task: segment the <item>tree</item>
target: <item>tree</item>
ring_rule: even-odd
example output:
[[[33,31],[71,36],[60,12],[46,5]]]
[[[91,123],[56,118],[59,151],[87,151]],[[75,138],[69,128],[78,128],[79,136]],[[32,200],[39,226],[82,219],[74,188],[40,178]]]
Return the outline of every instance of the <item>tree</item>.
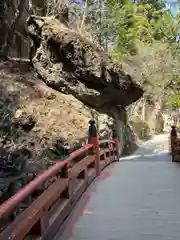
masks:
[[[178,87],[180,84],[179,79],[180,71],[179,73],[180,49],[178,42],[180,38],[179,29],[179,13],[175,20],[175,18],[169,10],[164,8],[167,1],[144,0],[130,1],[126,0],[122,1],[114,0],[106,0],[105,2],[107,14],[108,32],[111,37],[111,42],[110,47],[111,55],[119,61],[126,62],[127,71],[131,74],[135,76],[138,81],[140,81],[144,88],[145,92],[144,97],[141,101],[141,106],[146,106],[146,104],[157,105],[161,112],[164,106],[178,106],[179,104],[180,89]],[[142,109],[142,119],[145,119],[144,112]]]
[[[156,10],[161,10],[166,7],[166,5],[167,1],[165,0],[137,0],[137,3],[140,4],[149,4],[153,6]]]

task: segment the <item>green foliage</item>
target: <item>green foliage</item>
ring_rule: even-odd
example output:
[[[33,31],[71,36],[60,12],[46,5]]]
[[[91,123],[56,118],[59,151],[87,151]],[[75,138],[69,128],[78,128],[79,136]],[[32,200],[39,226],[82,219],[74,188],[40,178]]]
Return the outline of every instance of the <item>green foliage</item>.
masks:
[[[112,37],[110,45],[111,57],[118,59],[127,60],[133,62],[134,68],[135,76],[143,85],[145,92],[152,97],[155,101],[160,97],[165,102],[172,106],[179,106],[180,101],[179,100],[180,90],[176,87],[180,85],[179,80],[180,71],[179,67],[180,57],[179,44],[177,44],[177,37],[180,33],[179,23],[180,21],[180,15],[179,13],[175,19],[171,12],[165,8],[166,1],[160,0],[137,0],[135,5],[132,1],[106,0],[105,2],[106,10],[109,14],[107,18],[108,26],[108,32],[111,33]]]
[[[180,106],[179,93],[180,89],[176,89],[179,85],[180,67],[179,68],[180,56],[180,47],[177,41],[177,36],[180,36],[180,30],[179,26],[180,20],[180,13],[175,18],[169,10],[165,8],[166,4],[166,0],[138,0],[134,1],[130,0],[84,0],[84,9],[82,10],[80,19],[81,19],[84,11],[86,14],[84,23],[89,25],[99,40],[98,42],[104,45],[112,57],[118,60],[123,60],[123,62],[130,61],[131,65],[128,71],[133,73],[137,80],[141,82],[149,99],[156,101],[160,97],[162,101],[162,104],[173,106]]]
[[[180,91],[176,90],[175,91],[171,91],[173,92],[171,93],[169,98],[168,105],[174,107],[180,107]]]
[[[123,1],[126,3],[120,4],[118,0],[106,0],[106,9],[109,13],[111,18],[110,22],[109,27],[113,33],[115,40],[115,46],[118,51],[123,51],[123,48],[131,54],[132,47],[135,41],[137,40],[150,43],[154,40],[158,40],[166,42],[169,41],[173,42],[176,38],[177,27],[173,16],[169,10],[164,10],[164,1],[139,1],[135,4],[130,1]]]
[[[140,4],[149,4],[153,6],[156,10],[160,10],[164,8],[165,8],[166,4],[167,1],[163,0],[137,0],[137,3]]]

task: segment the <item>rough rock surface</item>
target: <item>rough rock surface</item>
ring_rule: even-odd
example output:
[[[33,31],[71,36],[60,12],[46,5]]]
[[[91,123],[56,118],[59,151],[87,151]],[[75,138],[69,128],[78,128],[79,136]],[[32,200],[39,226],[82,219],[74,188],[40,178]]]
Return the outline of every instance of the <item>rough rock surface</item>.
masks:
[[[27,22],[29,34],[33,40],[36,48],[36,53],[33,62],[34,69],[47,85],[65,94],[71,94],[84,103],[94,108],[98,108],[114,106],[127,106],[141,97],[143,92],[140,86],[132,80],[128,74],[125,74],[120,65],[112,62],[110,58],[105,55],[102,50],[98,49],[76,32],[58,20],[52,17],[44,17],[30,16]]]
[[[31,158],[36,161],[43,160],[47,157],[47,153],[49,149],[59,150],[58,151],[59,156],[64,145],[71,145],[78,141],[80,142],[87,138],[88,130],[88,121],[92,118],[98,118],[98,125],[101,130],[107,129],[108,132],[109,123],[112,122],[112,118],[93,110],[71,95],[66,95],[60,92],[56,91],[49,87],[35,75],[34,71],[30,68],[28,63],[13,61],[0,62],[0,148],[4,148],[10,154],[18,149],[28,149],[31,153],[30,159]],[[25,158],[27,154],[23,150],[20,152]]]
[[[37,161],[48,157],[52,160],[53,154],[60,156],[66,154],[72,146],[79,147],[81,143],[87,140],[88,126],[88,122],[92,117],[96,119],[99,127],[101,138],[109,136],[113,121],[109,116],[114,117],[116,112],[120,117],[121,109],[135,101],[141,97],[143,93],[142,89],[137,83],[133,82],[130,76],[124,73],[120,65],[113,63],[110,58],[104,55],[103,51],[94,46],[80,35],[55,18],[31,16],[27,22],[29,34],[33,40],[35,47],[35,55],[32,62],[34,70],[31,68],[29,63],[16,60],[1,62],[0,66],[0,147],[11,153],[19,149],[26,149],[27,151],[21,151],[27,157]]]

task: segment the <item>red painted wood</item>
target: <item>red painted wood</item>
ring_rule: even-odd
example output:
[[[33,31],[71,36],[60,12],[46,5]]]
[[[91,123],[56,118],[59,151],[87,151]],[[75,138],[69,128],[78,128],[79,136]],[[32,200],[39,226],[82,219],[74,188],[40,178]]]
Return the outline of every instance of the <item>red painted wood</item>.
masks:
[[[62,216],[63,218],[69,215],[71,208],[88,186],[94,178],[93,172],[93,168],[96,169],[95,177],[99,175],[101,170],[109,164],[111,163],[111,159],[115,159],[118,151],[116,150],[117,145],[114,141],[110,140],[104,140],[99,142],[98,135],[95,137],[89,137],[89,143],[77,150],[71,153],[68,159],[62,162],[57,162],[47,170],[43,173],[38,176],[32,181],[23,188],[7,201],[0,206],[0,220],[8,217],[14,209],[37,189],[46,181],[52,177],[57,176],[57,181],[65,177],[68,184],[65,188],[60,185],[58,189],[58,184],[53,184],[40,195],[25,211],[18,216],[12,224],[8,227],[7,231],[0,233],[0,239],[5,240],[10,238],[11,239],[23,240],[24,236],[29,233],[29,232],[33,226],[45,219],[49,222],[49,229],[51,226],[51,222],[49,217],[46,211],[44,211],[44,207],[53,205],[55,200],[63,197],[67,198],[67,203],[71,202],[71,206],[66,209],[68,209],[67,213],[63,212]],[[63,176],[60,174],[61,170],[65,168],[68,169],[72,160],[83,155],[86,151],[89,154],[78,163],[81,168],[80,172],[74,165],[73,172],[73,179],[70,173],[72,173],[71,169]],[[106,143],[107,143],[107,147],[105,151],[107,153],[107,157],[103,160],[103,168],[101,168],[100,163],[100,155],[106,154],[102,151],[100,151],[100,145]],[[79,186],[78,193],[73,186],[77,180],[84,180],[82,187]],[[82,179],[78,179],[78,174],[84,171],[87,176]],[[40,225],[39,233],[38,237],[43,237],[44,231]],[[32,216],[31,211],[32,207],[37,213],[37,215]],[[64,193],[60,189],[65,189],[67,187],[67,194],[60,196]],[[26,215],[26,221],[24,221],[24,224],[20,225],[20,223]],[[41,201],[40,199],[45,195],[50,197],[46,197]],[[56,222],[55,218],[52,224]],[[54,185],[57,187],[53,189]],[[112,144],[114,146],[112,149]]]

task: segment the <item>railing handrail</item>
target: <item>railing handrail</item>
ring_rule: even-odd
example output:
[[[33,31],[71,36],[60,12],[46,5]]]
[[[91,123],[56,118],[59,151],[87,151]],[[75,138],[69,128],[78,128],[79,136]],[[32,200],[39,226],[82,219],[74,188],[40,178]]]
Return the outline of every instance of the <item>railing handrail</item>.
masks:
[[[93,144],[87,144],[78,149],[74,151],[70,154],[70,158],[72,158],[71,161],[75,158],[79,156],[85,152],[85,151],[90,150],[93,146]]]
[[[70,165],[71,161],[82,154],[86,151],[92,148],[94,146],[91,144],[86,144],[86,145],[75,151],[71,153],[68,159],[61,162],[57,162],[52,166],[48,169],[44,171],[44,172],[40,174],[33,180],[15,194],[10,198],[2,204],[0,206],[0,219],[4,219],[3,218],[8,216],[18,205],[22,202],[33,192],[44,182],[58,173],[63,167],[68,166]]]
[[[59,170],[67,165],[68,166],[70,165],[71,161],[82,154],[86,151],[92,148],[94,146],[91,144],[87,144],[82,147],[71,153],[68,159],[61,162],[58,162],[56,163],[48,169],[44,171],[44,172],[40,174],[33,180],[15,194],[10,198],[2,204],[1,203],[0,210],[0,219],[1,219],[8,216],[11,212],[12,211],[22,202],[34,191],[44,182],[55,175],[56,175]],[[107,139],[103,140],[102,139],[99,143],[101,144],[106,143],[110,143],[115,144],[115,142],[111,140]]]
[[[100,140],[100,145],[106,143],[111,143],[115,145],[117,144],[112,140],[108,139],[102,139],[104,140]]]

